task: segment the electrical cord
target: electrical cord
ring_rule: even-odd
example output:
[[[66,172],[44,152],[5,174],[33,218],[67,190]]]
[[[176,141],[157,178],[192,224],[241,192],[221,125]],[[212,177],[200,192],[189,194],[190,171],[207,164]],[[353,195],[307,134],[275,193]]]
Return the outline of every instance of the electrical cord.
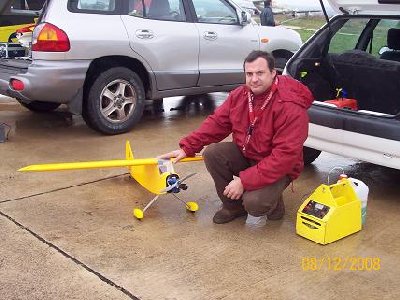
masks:
[[[345,173],[344,172],[344,168],[339,166],[336,166],[332,168],[329,172],[327,178],[327,184],[330,185],[330,176],[332,172],[332,171],[337,170],[341,170],[341,174]]]

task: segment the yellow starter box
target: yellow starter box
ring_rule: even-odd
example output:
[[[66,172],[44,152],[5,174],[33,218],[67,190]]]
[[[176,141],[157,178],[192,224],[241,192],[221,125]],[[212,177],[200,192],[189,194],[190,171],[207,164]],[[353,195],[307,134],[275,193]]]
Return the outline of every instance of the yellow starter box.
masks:
[[[297,213],[296,232],[301,236],[320,244],[328,244],[351,234],[361,230],[361,202],[348,179],[341,179],[338,183],[330,185],[320,185],[303,203],[300,207]]]

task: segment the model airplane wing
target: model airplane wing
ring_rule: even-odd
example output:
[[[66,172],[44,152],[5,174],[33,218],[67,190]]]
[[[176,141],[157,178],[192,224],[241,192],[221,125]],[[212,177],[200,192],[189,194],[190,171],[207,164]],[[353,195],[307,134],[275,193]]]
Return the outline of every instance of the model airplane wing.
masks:
[[[30,165],[22,168],[17,171],[24,172],[35,172],[50,171],[71,170],[86,169],[103,168],[120,167],[124,167],[144,165],[158,165],[160,160],[156,158],[145,158],[141,159],[116,160],[100,161],[77,162],[63,163],[46,164],[34,165]],[[202,160],[202,156],[197,156],[193,157],[189,157],[179,160],[182,162],[186,162],[197,161]]]

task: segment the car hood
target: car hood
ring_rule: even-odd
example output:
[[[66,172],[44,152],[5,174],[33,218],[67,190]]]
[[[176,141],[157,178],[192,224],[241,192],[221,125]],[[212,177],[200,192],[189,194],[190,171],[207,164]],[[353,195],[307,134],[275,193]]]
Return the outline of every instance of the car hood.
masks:
[[[377,15],[398,15],[400,10],[400,2],[397,4],[393,4],[394,0],[332,0],[326,0],[335,11],[336,13],[341,14],[347,13],[352,14]]]

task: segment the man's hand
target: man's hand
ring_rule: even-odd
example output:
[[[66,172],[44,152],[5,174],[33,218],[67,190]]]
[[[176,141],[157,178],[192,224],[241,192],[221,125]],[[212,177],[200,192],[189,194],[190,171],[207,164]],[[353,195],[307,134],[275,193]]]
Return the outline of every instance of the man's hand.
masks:
[[[163,154],[157,157],[158,158],[162,159],[175,158],[173,161],[173,163],[175,163],[184,158],[187,157],[187,156],[183,149],[177,149],[179,150],[175,150],[168,153]]]
[[[233,200],[237,200],[240,199],[244,191],[244,189],[240,178],[235,178],[225,187],[223,195],[224,194],[227,197]]]

